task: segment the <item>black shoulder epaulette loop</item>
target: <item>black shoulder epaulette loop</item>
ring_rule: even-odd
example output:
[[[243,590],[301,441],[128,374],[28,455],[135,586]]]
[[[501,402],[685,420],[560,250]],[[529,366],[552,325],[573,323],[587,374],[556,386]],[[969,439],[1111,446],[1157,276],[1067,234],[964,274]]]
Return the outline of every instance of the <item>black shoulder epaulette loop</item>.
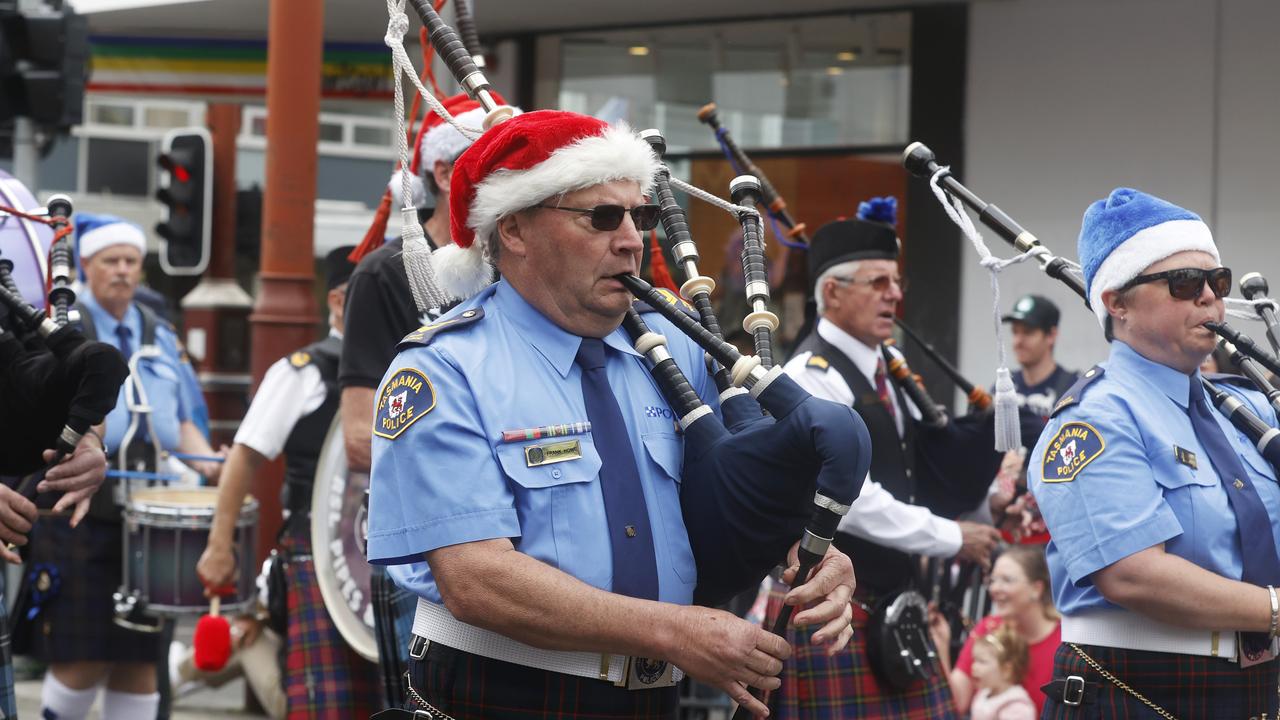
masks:
[[[397,345],[397,353],[409,347],[428,345],[437,334],[469,325],[478,321],[483,318],[484,314],[483,308],[478,307],[467,310],[452,318],[440,321],[423,326],[405,336]]]
[[[1076,404],[1080,401],[1087,387],[1095,381],[1103,376],[1106,369],[1099,365],[1095,365],[1081,376],[1066,392],[1053,408],[1050,414],[1051,418],[1066,408]]]

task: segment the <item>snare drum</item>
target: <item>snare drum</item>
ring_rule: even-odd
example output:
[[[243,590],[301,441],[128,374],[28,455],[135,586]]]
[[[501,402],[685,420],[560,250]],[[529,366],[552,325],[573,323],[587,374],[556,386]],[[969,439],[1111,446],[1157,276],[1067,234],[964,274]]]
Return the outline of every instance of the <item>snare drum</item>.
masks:
[[[154,488],[131,492],[129,506],[125,509],[124,546],[124,586],[138,601],[147,613],[164,616],[198,615],[208,611],[209,603],[196,570],[197,564],[206,546],[217,502],[217,488]],[[233,594],[223,598],[222,613],[233,614],[246,611],[254,593],[255,579],[254,564],[258,517],[258,501],[247,495],[235,526],[235,546],[240,569]]]

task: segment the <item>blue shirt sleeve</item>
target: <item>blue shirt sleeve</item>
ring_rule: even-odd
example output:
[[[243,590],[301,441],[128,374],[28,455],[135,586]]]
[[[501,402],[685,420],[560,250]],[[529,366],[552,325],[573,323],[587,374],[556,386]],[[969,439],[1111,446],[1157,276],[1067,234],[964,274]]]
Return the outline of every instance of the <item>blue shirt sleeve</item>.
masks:
[[[1029,470],[1032,492],[1052,530],[1053,540],[1071,582],[1079,588],[1092,584],[1088,576],[1132,554],[1160,544],[1182,534],[1184,530],[1164,496],[1141,437],[1137,421],[1117,398],[1104,396],[1063,412],[1051,421],[1034,449]],[[1086,420],[1105,444],[1100,454],[1077,472],[1073,479],[1059,482],[1045,482],[1046,451],[1064,425]]]
[[[399,564],[421,560],[424,553],[444,546],[497,538],[515,538],[521,535],[514,498],[487,437],[483,434],[481,418],[471,390],[458,362],[438,347],[431,346],[404,351],[392,363],[376,396],[372,458],[368,553],[370,563]],[[386,404],[395,401],[399,387],[390,387],[401,377],[412,379],[414,370],[427,382],[415,395],[411,384],[397,417],[411,411],[413,419],[398,430],[378,425],[389,415]]]

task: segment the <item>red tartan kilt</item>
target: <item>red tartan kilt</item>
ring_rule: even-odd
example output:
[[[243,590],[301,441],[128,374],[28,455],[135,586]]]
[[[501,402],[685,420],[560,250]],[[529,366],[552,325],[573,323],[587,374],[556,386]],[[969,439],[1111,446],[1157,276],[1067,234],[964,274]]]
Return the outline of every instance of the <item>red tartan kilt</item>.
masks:
[[[901,692],[882,687],[871,668],[866,643],[869,615],[856,602],[853,607],[853,637],[846,650],[827,658],[825,649],[811,645],[808,640],[817,627],[788,628],[787,639],[793,649],[793,656],[783,664],[782,687],[770,694],[767,701],[771,720],[842,720],[846,718],[908,720],[953,719],[956,715],[947,680],[940,673]],[[770,592],[765,627],[771,628],[781,607],[786,588]]]
[[[328,614],[316,578],[313,560],[290,559],[286,568],[288,587],[287,631],[284,676],[288,720],[341,720],[362,719],[381,709],[381,688],[376,665],[365,660],[347,645]],[[289,554],[310,553],[309,539],[292,532],[281,541],[281,548]]]
[[[1244,669],[1232,660],[1202,656],[1149,652],[1080,644],[1081,649],[1107,671],[1179,719],[1220,718],[1227,720],[1277,716],[1277,674],[1280,668],[1276,660]],[[1134,696],[1117,687],[1094,670],[1067,644],[1063,642],[1055,652],[1054,679],[1077,675],[1099,686],[1098,703],[1072,707],[1064,706],[1050,698],[1041,717],[1047,720],[1090,718],[1159,718],[1157,714]]]

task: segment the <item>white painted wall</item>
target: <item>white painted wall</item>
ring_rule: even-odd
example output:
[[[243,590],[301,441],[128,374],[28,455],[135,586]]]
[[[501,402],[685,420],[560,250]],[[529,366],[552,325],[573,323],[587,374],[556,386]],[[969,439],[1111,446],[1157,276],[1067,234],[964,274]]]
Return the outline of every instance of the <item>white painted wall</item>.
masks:
[[[997,204],[1057,253],[1074,259],[1081,217],[1088,204],[1124,184],[1140,188],[1200,213],[1213,229],[1226,264],[1240,276],[1255,269],[1271,280],[1273,297],[1280,289],[1280,255],[1275,238],[1280,222],[1280,89],[1280,48],[1272,35],[1280,23],[1280,3],[1252,0],[979,0],[971,5],[966,127],[967,168],[960,180],[986,201]],[[1107,348],[1095,318],[1066,288],[1026,263],[1002,274],[1002,308],[1007,309],[1022,294],[1036,291],[1057,301],[1064,312],[1058,356],[1063,365],[1081,370],[1106,357]],[[970,251],[962,279],[960,365],[966,374],[987,384],[994,378],[995,346],[989,279]],[[996,254],[1008,257],[1013,251],[992,233],[984,234]],[[1261,325],[1235,321],[1260,341],[1265,342]]]

